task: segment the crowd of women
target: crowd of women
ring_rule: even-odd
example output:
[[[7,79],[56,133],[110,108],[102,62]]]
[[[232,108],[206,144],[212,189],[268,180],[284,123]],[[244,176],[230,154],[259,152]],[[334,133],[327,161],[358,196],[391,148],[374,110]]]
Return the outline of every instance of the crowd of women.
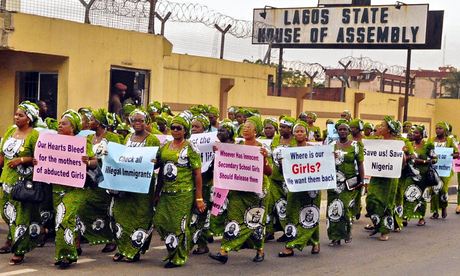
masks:
[[[86,241],[93,245],[104,244],[103,252],[116,251],[113,262],[136,262],[148,249],[155,229],[166,245],[165,269],[184,265],[191,254],[207,254],[214,236],[223,236],[219,252],[209,254],[210,258],[226,264],[230,252],[246,248],[256,250],[254,262],[264,261],[264,242],[274,239],[275,232],[283,232],[277,241],[284,244],[278,257],[293,257],[295,249],[301,250],[311,245],[311,254],[320,253],[319,225],[320,219],[321,191],[289,192],[285,184],[280,152],[287,147],[306,147],[318,142],[333,145],[337,175],[337,187],[327,191],[327,233],[331,247],[352,242],[352,223],[361,217],[361,197],[366,194],[366,215],[371,221],[365,228],[382,241],[388,240],[390,232],[400,232],[410,219],[418,219],[417,226],[425,225],[427,202],[431,202],[431,219],[446,218],[447,213],[449,177],[444,177],[436,186],[428,182],[428,172],[437,159],[434,150],[436,146],[453,148],[454,158],[458,158],[457,141],[452,134],[452,127],[446,122],[437,122],[435,136],[427,140],[425,126],[401,123],[388,116],[377,126],[352,118],[348,111],[344,111],[338,121],[328,120],[324,132],[315,124],[317,117],[315,113],[302,113],[296,118],[284,116],[262,120],[256,109],[230,107],[227,118],[219,122],[219,110],[213,106],[197,105],[174,116],[168,106],[155,102],[144,109],[130,104],[124,105],[122,118],[103,109],[81,108],[77,111],[69,109],[57,119],[41,118],[38,106],[34,103],[26,101],[18,105],[14,118],[14,125],[8,128],[2,139],[0,159],[2,166],[0,197],[2,217],[9,227],[6,241],[0,249],[1,254],[12,253],[10,265],[22,264],[26,253],[55,237],[55,265],[67,269],[82,253],[80,242]],[[101,167],[109,142],[121,143],[129,147],[160,147],[154,165],[158,171],[152,179],[149,193],[145,194],[107,190],[88,184],[83,189],[57,185],[44,185],[46,196],[40,204],[12,199],[12,191],[19,182],[32,180],[33,166],[41,163],[33,153],[40,132],[54,132],[61,135],[86,137],[87,143],[86,155],[81,158],[89,173]],[[259,194],[251,192],[230,191],[218,216],[209,215],[213,199],[213,164],[202,174],[200,151],[189,141],[190,135],[217,131],[216,151],[221,143],[228,143],[259,147],[263,160],[263,192]],[[362,139],[403,140],[404,144],[403,172],[400,178],[365,177],[363,165],[364,157]],[[161,144],[157,136],[168,134],[173,138]],[[265,146],[258,138],[271,139],[270,147]],[[336,129],[336,137],[327,132]]]

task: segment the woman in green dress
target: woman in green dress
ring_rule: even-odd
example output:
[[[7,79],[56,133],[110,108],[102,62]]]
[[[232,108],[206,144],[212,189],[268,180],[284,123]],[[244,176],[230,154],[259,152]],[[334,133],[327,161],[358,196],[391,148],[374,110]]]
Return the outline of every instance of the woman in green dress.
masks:
[[[85,233],[82,233],[89,242],[92,245],[105,243],[107,245],[101,251],[105,253],[116,250],[116,244],[114,241],[114,236],[110,227],[111,225],[111,216],[109,208],[112,201],[112,196],[105,191],[107,190],[97,187],[89,187],[87,190],[88,196],[87,209],[88,211],[79,215],[82,223],[86,224]],[[99,167],[102,168],[102,160],[105,155],[107,155],[107,147],[109,142],[120,143],[119,136],[107,130],[108,123],[107,116],[107,111],[101,108],[96,110],[91,111],[89,122],[90,129],[96,133],[88,137],[91,142],[93,152],[97,158]]]
[[[307,135],[308,141],[321,141],[321,131],[319,127],[314,125],[317,119],[317,114],[313,112],[309,112],[308,114],[307,112],[306,122],[308,126],[307,131]]]
[[[363,184],[364,174],[363,162],[364,158],[363,151],[363,146],[361,142],[349,139],[350,127],[346,120],[341,119],[336,124],[336,128],[340,139],[335,143],[334,147],[337,175],[337,188],[332,190],[328,190],[328,195],[327,199],[328,203],[327,212],[328,231],[328,236],[331,241],[329,245],[334,246],[340,245],[342,239],[346,243],[350,243],[352,239],[351,228],[354,215],[354,207],[357,203],[356,200],[361,200],[361,196],[357,197],[356,194],[361,194],[360,188]]]
[[[426,181],[426,177],[429,167],[437,161],[436,155],[434,153],[434,144],[431,142],[424,139],[423,140],[425,129],[422,125],[416,126],[411,135],[413,142],[412,142],[415,152],[415,159],[413,159],[413,165],[415,173],[401,181],[403,181],[402,188],[404,199],[403,208],[403,216],[404,220],[403,224],[407,226],[407,221],[411,219],[419,219],[417,226],[425,226],[425,220],[424,220],[427,204],[426,200],[429,194],[429,189]]]
[[[282,116],[279,122],[279,135],[275,135],[272,141],[271,146],[273,167],[273,171],[269,179],[271,183],[270,187],[268,212],[267,217],[267,240],[273,239],[275,232],[284,230],[286,219],[286,203],[287,205],[286,196],[287,190],[282,172],[281,171],[281,152],[283,148],[294,146],[297,144],[292,132],[293,127],[295,122],[294,118],[287,116]],[[281,242],[286,242],[284,234],[276,241]]]
[[[172,268],[184,265],[188,258],[190,247],[190,242],[192,238],[190,231],[191,220],[197,218],[197,215],[205,212],[206,208],[202,192],[201,159],[200,154],[195,145],[187,140],[190,136],[190,125],[189,121],[179,115],[173,118],[171,125],[171,133],[173,137],[173,141],[166,142],[160,149],[158,156],[160,170],[158,185],[155,194],[155,202],[158,202],[154,219],[158,232],[165,243],[169,255],[163,260],[167,261],[164,268]]]
[[[210,254],[209,257],[222,263],[226,263],[228,259],[228,251],[237,251],[244,248],[254,249],[258,251],[253,259],[254,262],[262,262],[264,259],[264,238],[266,218],[266,212],[268,205],[268,194],[270,182],[268,177],[273,171],[268,159],[268,150],[259,142],[255,139],[263,132],[263,124],[258,116],[252,116],[247,119],[242,128],[242,133],[244,140],[240,143],[249,146],[253,146],[260,147],[260,151],[264,159],[262,194],[232,190],[228,194],[228,204],[227,208],[228,214],[223,238],[221,243],[220,252],[216,254]]]
[[[2,140],[0,158],[0,164],[4,168],[1,177],[2,189],[0,189],[0,207],[2,211],[2,216],[4,220],[8,225],[7,243],[4,248],[5,253],[10,252],[14,254],[9,263],[13,265],[21,264],[24,259],[24,255],[36,246],[40,235],[44,233],[44,229],[41,224],[41,219],[39,210],[35,204],[13,200],[11,194],[12,187],[21,179],[31,180],[33,169],[32,163],[35,145],[39,135],[38,131],[33,128],[38,120],[39,112],[38,106],[28,101],[23,101],[18,107],[14,115],[15,125],[8,128]]]
[[[355,141],[361,148],[361,150],[363,150],[363,146],[362,141],[364,138],[362,131],[364,127],[364,123],[362,120],[358,119],[354,119],[348,122],[350,128],[351,140]],[[364,188],[362,185],[358,187],[357,188],[355,192],[354,205],[351,211],[353,216],[356,220],[359,220],[361,216],[361,211],[362,207],[361,200]],[[362,179],[364,178],[359,178]]]
[[[286,238],[285,248],[277,255],[280,257],[290,257],[294,255],[294,249],[302,250],[306,246],[312,246],[311,254],[317,254],[320,252],[319,229],[320,213],[321,195],[320,191],[309,191],[305,192],[287,192],[287,221],[284,231],[284,235]],[[295,147],[301,147],[308,146],[308,131],[307,133],[308,126],[304,121],[298,121],[293,128],[296,143]]]
[[[399,179],[395,178],[372,177],[368,187],[368,192],[366,200],[366,209],[368,214],[372,221],[373,225],[371,228],[366,225],[366,229],[373,230],[370,236],[380,233],[379,241],[387,241],[389,238],[388,233],[394,230],[395,224],[394,218],[395,208],[395,201],[398,188]],[[400,140],[401,124],[389,116],[385,116],[383,122],[377,127],[376,135],[381,137],[384,140]]]
[[[114,233],[118,251],[113,258],[113,262],[119,262],[125,260],[128,262],[137,262],[140,258],[140,254],[145,252],[149,246],[151,233],[152,233],[153,202],[152,198],[154,189],[155,177],[152,177],[149,193],[145,194],[128,192],[119,192],[114,198],[111,213],[113,217],[112,222],[112,229]],[[128,135],[125,140],[126,147],[159,147],[160,143],[157,137],[146,130],[150,120],[147,113],[139,109],[135,109],[130,113],[129,118],[130,123],[134,130],[134,133]]]
[[[79,248],[79,236],[82,224],[78,216],[81,213],[86,211],[86,204],[87,194],[85,189],[76,188],[59,185],[53,185],[53,204],[55,212],[56,222],[55,228],[56,232],[55,243],[55,265],[62,269],[68,268],[72,263],[77,261]],[[62,135],[75,136],[81,131],[81,116],[75,111],[70,109],[63,113],[59,122],[58,129],[58,134]],[[97,161],[92,151],[91,143],[87,139],[86,152],[86,156],[82,157],[83,165],[88,169],[95,169],[97,166]],[[40,163],[35,158],[34,165]]]
[[[439,209],[441,209],[442,215],[441,213],[442,218],[447,218],[448,194],[449,183],[453,175],[453,170],[451,173],[448,177],[440,177],[443,183],[442,187],[436,186],[432,188],[431,203],[431,212],[434,214],[430,217],[433,219],[439,219]],[[429,140],[437,147],[453,148],[453,158],[458,158],[458,149],[455,144],[452,138],[447,135],[449,127],[446,122],[438,122],[436,125],[436,136]]]

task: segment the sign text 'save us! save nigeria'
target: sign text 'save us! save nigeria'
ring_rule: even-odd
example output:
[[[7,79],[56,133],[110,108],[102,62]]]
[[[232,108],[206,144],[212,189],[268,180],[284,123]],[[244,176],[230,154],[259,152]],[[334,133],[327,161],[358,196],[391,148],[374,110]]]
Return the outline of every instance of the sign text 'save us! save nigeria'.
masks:
[[[427,22],[429,6],[425,4],[421,5],[387,6],[342,7],[316,8],[255,9],[253,25],[253,44],[271,44],[285,47],[343,47],[370,46],[374,48],[402,47],[412,45],[421,45],[426,43]]]

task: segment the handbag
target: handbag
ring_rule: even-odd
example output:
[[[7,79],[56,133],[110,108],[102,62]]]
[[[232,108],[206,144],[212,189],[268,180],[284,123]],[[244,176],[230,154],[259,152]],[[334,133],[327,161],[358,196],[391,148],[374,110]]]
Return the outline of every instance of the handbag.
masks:
[[[428,187],[437,186],[440,181],[442,181],[438,173],[432,165],[431,164],[428,168],[428,170],[426,176],[426,184]]]
[[[345,180],[346,185],[349,191],[354,190],[359,187],[360,183],[358,176],[354,176],[356,177],[349,178]]]
[[[40,182],[34,182],[30,180],[26,180],[21,177],[12,188],[11,193],[12,199],[18,201],[25,203],[40,203],[44,201],[45,197],[45,187],[42,185],[47,185]]]
[[[85,187],[88,187],[93,188],[98,187],[98,184],[104,180],[103,174],[101,169],[99,165],[94,169],[90,169],[87,171],[85,183]]]

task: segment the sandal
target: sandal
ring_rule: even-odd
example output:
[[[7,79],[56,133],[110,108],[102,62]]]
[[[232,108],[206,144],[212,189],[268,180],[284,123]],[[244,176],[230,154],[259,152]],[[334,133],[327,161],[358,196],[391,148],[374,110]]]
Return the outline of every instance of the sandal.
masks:
[[[117,246],[116,243],[107,243],[103,249],[102,248],[101,252],[106,253],[112,252],[116,250]]]
[[[65,258],[64,259],[60,261],[58,265],[59,267],[59,269],[66,269],[70,267],[71,263],[75,262],[73,261],[71,261]]]
[[[352,238],[350,235],[350,237],[344,240],[346,244],[348,244],[352,242]]]
[[[3,245],[0,249],[0,254],[7,254],[11,253],[11,243],[12,242],[9,241],[5,242],[4,247]]]
[[[424,218],[420,219],[417,225],[418,226],[425,226],[426,223],[424,219],[422,219]]]
[[[404,227],[407,227],[408,223],[408,220],[407,219],[403,219],[402,224]]]
[[[367,224],[364,228],[365,230],[372,231],[375,229],[375,226],[371,224]]]
[[[200,255],[209,253],[209,249],[206,245],[206,247],[199,247],[193,250],[192,253],[192,254],[196,255]]]
[[[9,265],[19,265],[23,263],[24,261],[24,255],[17,255],[15,253],[11,259],[10,258]]]
[[[380,241],[388,241],[389,239],[389,235],[387,234],[382,234],[379,238]]]
[[[438,219],[439,217],[439,213],[436,212],[434,213],[433,214],[430,218],[431,219]]]
[[[402,232],[401,231],[401,228],[397,227],[393,230],[393,232],[398,233]]]
[[[313,245],[311,252],[311,254],[319,254],[320,252],[320,246],[318,243],[317,245]]]
[[[334,247],[339,246],[341,245],[341,241],[339,240],[333,240],[328,244],[330,247]]]
[[[137,255],[133,255],[135,256],[131,259],[128,258],[126,261],[126,262],[131,263],[132,263],[136,262],[140,260],[140,253],[135,254]]]
[[[124,258],[124,257],[121,253],[117,253],[113,256],[112,260],[115,262],[121,262]]]

